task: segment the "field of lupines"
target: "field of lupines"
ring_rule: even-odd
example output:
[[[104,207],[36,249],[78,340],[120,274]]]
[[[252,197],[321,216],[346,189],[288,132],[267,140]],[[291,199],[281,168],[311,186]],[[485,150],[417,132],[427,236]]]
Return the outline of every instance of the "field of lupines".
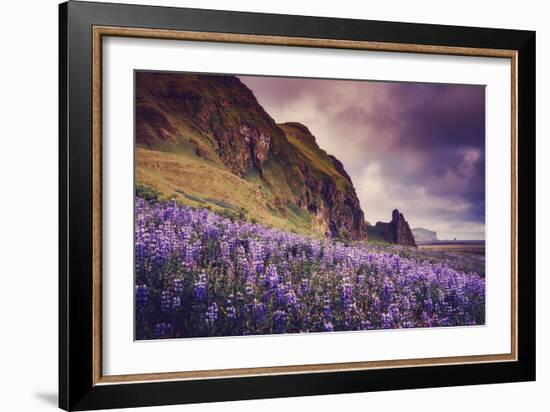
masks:
[[[317,332],[469,325],[485,324],[485,279],[474,273],[464,273],[439,264],[420,262],[381,251],[373,251],[363,245],[346,244],[332,240],[320,240],[275,230],[245,222],[234,222],[206,210],[189,208],[173,201],[164,202],[136,197],[135,254],[135,292],[136,340],[148,339]]]

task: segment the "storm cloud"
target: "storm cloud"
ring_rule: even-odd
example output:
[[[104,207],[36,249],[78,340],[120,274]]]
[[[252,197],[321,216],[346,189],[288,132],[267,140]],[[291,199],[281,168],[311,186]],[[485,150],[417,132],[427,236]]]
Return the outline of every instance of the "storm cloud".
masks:
[[[296,121],[307,125],[321,147],[341,160],[352,179],[367,220],[372,223],[389,220],[393,209],[397,208],[403,212],[411,227],[423,227],[437,231],[440,239],[483,239],[485,215],[485,87],[480,85],[461,85],[334,80],[272,77],[240,76],[241,81],[249,87],[265,110],[278,122]]]

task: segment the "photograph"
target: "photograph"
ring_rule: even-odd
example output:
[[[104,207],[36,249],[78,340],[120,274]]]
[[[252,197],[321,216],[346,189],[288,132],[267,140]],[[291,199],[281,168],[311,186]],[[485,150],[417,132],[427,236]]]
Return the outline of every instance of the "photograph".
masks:
[[[454,84],[266,76],[134,70],[135,201],[134,206],[134,322],[135,340],[308,333],[320,333],[419,328],[484,326],[486,321],[485,294],[485,88],[484,84]]]
[[[269,7],[204,8],[71,0],[59,5],[53,49],[31,47],[44,36],[27,35],[30,45],[13,44],[24,60],[14,68],[52,91],[31,96],[58,96],[57,117],[51,104],[35,112],[45,120],[29,122],[28,98],[17,81],[10,102],[25,109],[25,120],[7,122],[22,150],[7,150],[32,158],[21,163],[30,177],[18,196],[6,188],[8,206],[36,209],[37,202],[27,202],[30,191],[42,190],[40,214],[33,210],[13,223],[24,252],[14,263],[23,272],[34,262],[43,286],[34,288],[41,299],[58,299],[55,328],[38,318],[31,304],[28,318],[11,317],[26,328],[16,345],[56,332],[57,356],[45,357],[57,363],[57,404],[64,410],[93,410],[209,403],[217,410],[227,401],[280,410],[282,400],[296,409],[332,410],[361,402],[379,409],[396,402],[397,407],[450,405],[463,410],[481,405],[500,410],[519,410],[526,399],[542,399],[536,350],[541,299],[537,299],[536,235],[544,232],[536,218],[536,173],[536,112],[540,88],[537,49],[544,18],[520,7],[502,14],[489,8],[473,15],[468,7],[458,7],[453,16],[434,7],[390,7],[385,15],[377,2],[347,12],[341,6],[323,11],[271,2]],[[37,141],[45,143],[43,126],[48,122],[58,130],[58,144],[37,149],[15,129],[35,126]],[[37,71],[34,51],[58,58],[58,81],[47,82]],[[38,158],[56,164],[58,191],[35,180],[43,175]],[[20,225],[33,218],[58,227],[57,239],[35,241],[35,235],[51,238],[52,230],[24,231]],[[59,265],[56,289],[42,271],[46,258]],[[26,363],[32,369],[43,363],[47,347]],[[20,308],[20,293],[10,293],[7,308]],[[20,371],[20,360],[13,356],[16,375],[35,376],[33,370]],[[7,279],[29,279],[6,268]],[[57,219],[47,219],[47,207],[57,208]],[[34,25],[46,34],[44,20]]]

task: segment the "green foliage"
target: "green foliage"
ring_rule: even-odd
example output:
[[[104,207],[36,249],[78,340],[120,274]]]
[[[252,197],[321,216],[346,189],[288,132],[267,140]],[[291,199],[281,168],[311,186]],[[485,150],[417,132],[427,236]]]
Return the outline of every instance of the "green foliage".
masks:
[[[312,167],[313,171],[321,175],[330,177],[335,183],[339,189],[345,191],[350,188],[350,184],[347,179],[338,172],[327,153],[327,152],[319,147],[311,135],[311,142],[306,139],[298,137],[299,133],[293,126],[286,124],[278,125],[283,128],[283,129],[289,142],[301,153]]]
[[[338,239],[344,243],[344,244],[349,245],[351,241],[351,239],[348,232],[342,228],[340,228],[338,234]]]
[[[159,200],[161,197],[161,193],[151,186],[142,184],[136,184],[135,190],[136,196],[137,196],[149,201],[154,200]]]
[[[206,198],[207,201],[225,209],[229,209],[234,210],[235,208],[235,206],[230,203],[225,201],[212,198]]]
[[[309,227],[311,223],[311,215],[305,210],[292,203],[286,206],[287,218],[297,227]]]
[[[179,189],[174,190],[178,193],[182,194],[184,196],[188,199],[199,203],[203,204],[205,203],[203,199],[200,197],[187,193],[184,191],[180,189]]]
[[[237,213],[239,220],[243,221],[247,220],[247,211],[245,208],[241,207],[239,207]]]
[[[238,221],[238,217],[237,213],[232,210],[228,209],[223,209],[221,210],[217,210],[216,213],[231,220],[233,223],[237,221]]]
[[[229,208],[225,208],[220,210],[215,210],[216,213],[229,219],[233,222],[249,221],[252,223],[258,223],[255,218],[250,218],[247,210],[243,207],[233,207]]]

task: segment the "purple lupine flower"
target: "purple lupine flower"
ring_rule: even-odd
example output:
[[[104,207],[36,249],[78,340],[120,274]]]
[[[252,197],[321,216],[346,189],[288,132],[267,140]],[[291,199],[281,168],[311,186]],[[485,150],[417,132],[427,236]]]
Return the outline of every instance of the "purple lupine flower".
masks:
[[[299,295],[302,297],[308,294],[310,290],[310,282],[309,280],[304,278],[300,281],[299,290]]]
[[[287,313],[284,311],[280,310],[276,310],[273,314],[273,323],[274,331],[277,333],[282,333],[285,331],[286,327],[287,317]]]
[[[194,292],[195,296],[196,301],[204,301],[206,298],[207,293],[206,280],[206,274],[203,270],[199,275],[199,280],[195,284]]]
[[[212,326],[218,318],[218,307],[216,303],[214,302],[209,306],[205,316],[206,323],[210,326]]]
[[[330,300],[326,299],[324,303],[323,310],[323,317],[326,319],[332,319],[333,313],[330,304]]]
[[[135,212],[135,267],[136,275],[135,298],[140,318],[138,327],[166,324],[167,315],[181,323],[167,332],[157,333],[162,327],[140,330],[137,336],[166,337],[176,332],[190,335],[223,333],[226,327],[208,328],[208,332],[187,329],[192,320],[205,316],[206,323],[212,325],[231,320],[234,327],[246,334],[251,333],[287,332],[287,323],[291,314],[293,330],[309,331],[473,325],[485,324],[485,279],[470,270],[464,271],[456,270],[444,262],[432,263],[399,256],[397,245],[378,250],[374,246],[355,244],[347,245],[335,240],[320,240],[244,222],[234,222],[205,210],[189,208],[176,202],[148,201],[137,197]],[[181,308],[187,296],[194,296],[195,303],[182,313]],[[223,302],[223,317],[219,320],[216,302]],[[202,303],[210,302],[206,312]],[[241,309],[244,316],[236,317]]]
[[[146,285],[144,284],[138,284],[140,285],[136,285],[135,290],[136,300],[136,304],[139,309],[143,309],[147,303],[148,299],[148,289]]]
[[[287,305],[290,309],[297,310],[301,309],[300,308],[300,303],[298,298],[291,285],[287,285],[287,291],[285,295],[285,301]]]
[[[161,338],[166,337],[166,335],[169,331],[171,328],[171,324],[167,323],[159,323],[155,325],[154,334],[156,338]]]
[[[252,282],[248,282],[246,283],[246,287],[245,289],[246,295],[250,297],[254,295],[254,286]]]
[[[233,305],[232,300],[232,295],[230,295],[226,302],[226,314],[227,318],[231,319],[235,319],[237,314],[236,309]]]
[[[326,319],[323,321],[324,331],[330,332],[334,331],[334,327],[332,321]]]
[[[173,300],[172,293],[168,290],[163,290],[161,296],[161,310],[164,312],[169,311],[172,307]]]
[[[277,269],[274,264],[270,264],[267,268],[266,272],[265,281],[266,286],[270,289],[276,288],[279,282],[279,276],[277,272]]]
[[[236,317],[236,310],[234,306],[227,306],[226,309],[226,313],[228,318],[231,319],[235,319]]]
[[[183,289],[183,284],[181,279],[179,278],[174,278],[172,281],[172,287],[174,294],[179,295],[182,293]]]
[[[288,286],[284,284],[278,284],[276,287],[276,294],[278,303],[282,305],[286,305],[287,303],[287,294]]]
[[[253,313],[254,319],[256,323],[263,323],[265,320],[266,311],[266,307],[264,303],[256,301],[255,299],[253,307]]]

